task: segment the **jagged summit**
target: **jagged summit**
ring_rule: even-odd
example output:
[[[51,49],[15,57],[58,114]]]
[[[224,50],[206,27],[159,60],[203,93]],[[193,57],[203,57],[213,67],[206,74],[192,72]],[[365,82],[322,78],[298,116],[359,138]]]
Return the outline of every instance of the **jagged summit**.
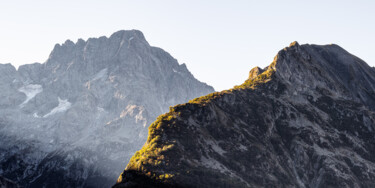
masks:
[[[172,106],[209,93],[214,91],[212,87],[195,79],[184,64],[179,64],[177,60],[160,48],[150,46],[139,30],[117,31],[109,37],[90,38],[85,41],[80,39],[75,43],[69,40],[62,44],[56,45],[45,63],[39,63],[23,65],[17,70],[10,64],[0,66],[0,175],[9,178],[23,186],[30,187],[109,187],[123,169],[124,161],[128,161],[133,153],[140,148],[147,138],[147,127],[159,115],[166,112]]]
[[[316,89],[323,88],[334,97],[339,98],[348,98],[366,104],[370,103],[374,107],[375,102],[371,91],[375,91],[375,73],[373,69],[362,60],[348,52],[339,46],[334,44],[326,45],[300,45],[296,42],[292,42],[290,46],[283,49],[277,54],[273,63],[269,66],[263,69],[256,67],[251,70],[249,74],[249,79],[247,82],[254,80],[261,75],[261,77],[270,77],[266,74],[275,74],[275,78],[279,80],[283,80],[286,84],[290,86],[290,91],[296,94],[307,91],[312,95],[316,94]]]
[[[292,92],[300,93],[306,90],[309,91],[313,91],[320,88],[324,88],[331,95],[336,98],[349,98],[353,100],[358,101],[364,104],[371,104],[368,106],[374,106],[375,102],[371,92],[375,90],[375,72],[365,62],[349,53],[338,45],[326,45],[322,46],[314,45],[304,45],[298,46],[294,45],[281,51],[277,55],[277,61],[275,66],[277,78],[281,79],[290,85]],[[314,93],[309,94],[314,95]]]
[[[299,45],[295,43],[279,52],[272,63],[264,69],[254,68],[245,83],[230,90],[215,93],[192,100],[188,103],[175,106],[167,113],[161,116],[150,126],[148,139],[142,149],[135,153],[114,187],[182,187],[375,187],[375,169],[375,88],[375,70],[337,45]]]
[[[81,38],[78,39],[76,43],[75,43],[69,39],[67,39],[64,43],[60,44],[58,43],[54,46],[60,47],[65,45],[66,46],[79,45],[85,43],[89,42],[87,41],[99,40],[118,39],[130,39],[131,37],[136,38],[143,41],[147,41],[146,40],[143,33],[141,31],[137,30],[120,30],[110,35],[110,37],[103,36],[99,37],[88,38],[88,40],[86,41]]]
[[[93,62],[94,59],[99,59],[99,61],[103,61],[115,58],[118,56],[123,56],[129,53],[140,52],[139,50],[147,50],[152,48],[146,40],[142,32],[137,30],[121,30],[112,34],[109,38],[104,36],[97,38],[89,38],[87,41],[80,39],[75,43],[69,39],[62,44],[56,44],[49,57],[46,63],[47,65],[54,61],[54,58],[61,58],[62,56],[69,59],[59,63],[67,64],[74,58],[81,58],[89,62]],[[87,59],[86,57],[87,55],[92,56],[92,59]],[[68,56],[65,55],[68,54]]]
[[[296,41],[292,41],[294,42],[290,43],[289,47],[296,46],[298,47],[299,45],[300,44]]]
[[[264,69],[262,69],[259,67],[254,67],[254,68],[250,70],[248,79],[252,80],[253,79],[255,78],[260,74],[264,72]]]

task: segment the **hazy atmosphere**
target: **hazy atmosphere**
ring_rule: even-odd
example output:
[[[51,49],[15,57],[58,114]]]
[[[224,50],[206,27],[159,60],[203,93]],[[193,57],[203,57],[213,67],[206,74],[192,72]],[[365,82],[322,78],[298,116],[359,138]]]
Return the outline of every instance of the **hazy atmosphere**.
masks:
[[[59,1],[49,0],[21,1],[0,1],[0,188],[50,188],[174,188],[178,187],[229,188],[270,187],[327,188],[375,187],[375,57],[374,52],[375,36],[375,1],[349,1],[345,0],[319,1],[261,1],[241,0],[235,1],[125,0],[103,1],[91,0]]]
[[[277,51],[296,40],[300,43],[323,44],[335,43],[367,62],[371,66],[375,65],[374,47],[375,41],[375,27],[373,23],[375,19],[375,2],[370,0],[350,1],[345,0],[325,1],[256,1],[240,0],[229,3],[225,1],[177,1],[173,0],[151,1],[92,1],[83,0],[49,1],[45,0],[25,1],[0,1],[0,63],[11,63],[17,67],[22,64],[37,62],[44,63],[48,58],[49,54],[56,43],[62,43],[69,39],[75,42],[80,38],[85,39],[92,37],[108,36],[119,30],[137,29],[143,32],[148,42],[153,46],[161,47],[168,52],[181,63],[186,63],[188,68],[197,79],[211,85],[217,90],[228,89],[243,82],[247,78],[249,70],[255,66],[265,67],[271,62]]]

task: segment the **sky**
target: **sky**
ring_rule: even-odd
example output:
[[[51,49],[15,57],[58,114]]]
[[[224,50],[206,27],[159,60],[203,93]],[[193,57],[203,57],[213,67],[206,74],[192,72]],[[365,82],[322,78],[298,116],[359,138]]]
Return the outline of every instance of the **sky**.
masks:
[[[42,63],[46,61],[55,44],[64,42],[68,39],[76,41],[80,38],[86,40],[91,37],[109,36],[119,30],[137,29],[142,31],[150,45],[162,48],[178,60],[180,64],[185,63],[192,74],[199,80],[213,86],[218,91],[231,88],[242,83],[247,79],[249,70],[255,66],[264,67],[270,64],[278,51],[287,46],[293,41],[297,41],[301,44],[328,44],[335,43],[367,62],[370,66],[375,66],[375,0],[318,0],[312,1],[290,0],[259,1],[247,0],[191,0],[187,1],[179,0],[108,0],[104,1],[94,0],[11,0],[0,0],[0,63],[11,63],[17,67],[23,64],[38,62]]]

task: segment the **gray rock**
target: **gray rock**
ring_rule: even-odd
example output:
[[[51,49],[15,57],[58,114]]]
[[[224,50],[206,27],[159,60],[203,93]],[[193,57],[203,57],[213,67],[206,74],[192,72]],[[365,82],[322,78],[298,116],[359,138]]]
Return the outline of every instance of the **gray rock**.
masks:
[[[161,116],[150,126],[149,137],[143,148],[133,156],[114,187],[272,187],[375,187],[375,71],[363,61],[336,45],[300,45],[296,41],[278,53],[273,63],[262,71],[257,68],[251,71],[250,77],[244,84],[233,89],[208,95],[174,107],[167,113]]]
[[[134,152],[140,148],[147,138],[147,127],[157,116],[166,112],[170,106],[213,92],[213,88],[195,79],[184,64],[180,64],[170,54],[159,48],[150,46],[140,31],[132,30],[130,31],[118,31],[109,37],[91,38],[86,41],[80,39],[75,43],[69,40],[61,45],[57,43],[46,62],[42,64],[38,63],[20,66],[17,72],[11,64],[0,65],[0,129],[1,150],[0,159],[0,174],[28,187],[110,187],[124,167],[119,164],[125,164]]]

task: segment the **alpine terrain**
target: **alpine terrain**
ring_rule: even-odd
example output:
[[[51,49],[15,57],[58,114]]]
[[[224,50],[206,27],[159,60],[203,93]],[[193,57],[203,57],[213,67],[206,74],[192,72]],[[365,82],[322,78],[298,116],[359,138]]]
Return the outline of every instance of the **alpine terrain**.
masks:
[[[375,187],[375,70],[360,59],[352,55],[337,45],[303,45],[293,42],[290,46],[280,51],[270,65],[263,69],[257,67],[252,69],[245,83],[232,89],[207,95],[170,108],[169,112],[159,117],[149,128],[148,138],[143,148],[135,153],[114,187],[263,187],[299,187],[303,188],[336,187]]]
[[[23,187],[110,187],[124,168],[124,163],[130,159],[134,152],[140,149],[147,138],[147,127],[159,115],[168,111],[169,106],[186,102],[191,99],[213,92],[213,88],[195,79],[184,64],[180,64],[170,54],[159,48],[150,46],[140,31],[134,30],[116,32],[109,37],[91,38],[86,41],[80,39],[75,43],[68,40],[62,45],[56,44],[47,61],[43,64],[37,63],[20,66],[17,71],[11,64],[0,64],[0,175],[15,182]]]

